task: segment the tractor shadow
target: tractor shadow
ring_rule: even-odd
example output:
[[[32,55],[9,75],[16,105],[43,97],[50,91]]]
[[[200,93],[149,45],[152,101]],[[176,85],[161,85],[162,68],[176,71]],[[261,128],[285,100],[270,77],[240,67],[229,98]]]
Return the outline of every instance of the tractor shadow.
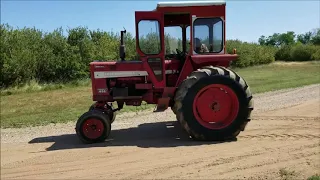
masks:
[[[126,129],[116,129],[112,130],[110,136],[105,142],[92,144],[85,144],[81,142],[75,134],[68,134],[57,136],[51,136],[35,138],[30,141],[29,140],[29,144],[40,143],[48,143],[52,142],[54,143],[49,147],[45,149],[48,151],[62,150],[69,149],[90,148],[97,147],[127,146],[134,146],[144,148],[160,148],[167,147],[190,146],[195,146],[212,144],[225,143],[234,141],[238,141],[236,139],[229,141],[220,142],[214,141],[194,141],[183,131],[181,127],[175,120],[171,122],[166,122],[146,123],[142,124],[137,127],[130,128]]]

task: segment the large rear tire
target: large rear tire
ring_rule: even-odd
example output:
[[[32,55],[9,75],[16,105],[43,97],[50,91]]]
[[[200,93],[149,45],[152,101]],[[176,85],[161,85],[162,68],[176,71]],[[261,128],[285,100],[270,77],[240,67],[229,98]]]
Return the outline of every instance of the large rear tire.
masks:
[[[80,140],[85,143],[96,143],[105,141],[106,138],[110,135],[111,129],[111,123],[109,117],[105,115],[102,111],[96,110],[92,110],[83,114],[78,120],[76,126],[76,133]]]
[[[191,73],[179,86],[174,99],[175,103],[172,109],[176,115],[177,119],[185,131],[195,140],[215,140],[222,141],[236,138],[241,131],[244,131],[247,124],[250,120],[250,116],[253,106],[252,94],[249,87],[243,78],[231,70],[223,67],[206,66]]]

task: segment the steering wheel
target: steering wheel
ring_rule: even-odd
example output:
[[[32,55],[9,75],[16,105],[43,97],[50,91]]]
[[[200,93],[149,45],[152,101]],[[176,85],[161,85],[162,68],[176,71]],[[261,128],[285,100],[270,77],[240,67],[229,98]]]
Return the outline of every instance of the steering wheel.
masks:
[[[187,54],[181,51],[177,48],[176,50],[177,54],[177,59],[180,60],[184,60],[186,55]]]

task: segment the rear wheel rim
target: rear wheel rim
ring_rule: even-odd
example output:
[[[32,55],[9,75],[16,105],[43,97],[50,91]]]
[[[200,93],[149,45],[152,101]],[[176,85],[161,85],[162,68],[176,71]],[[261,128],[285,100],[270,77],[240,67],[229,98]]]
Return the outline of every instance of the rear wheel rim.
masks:
[[[91,118],[87,120],[83,123],[82,129],[82,133],[83,131],[84,136],[90,139],[96,139],[102,136],[104,130],[104,126],[101,120],[93,118]]]
[[[229,87],[225,85],[219,84],[215,84],[206,86],[199,91],[196,95],[193,102],[193,113],[197,121],[203,126],[210,129],[222,129],[228,126],[236,119],[239,109],[239,102],[237,96],[233,90]]]

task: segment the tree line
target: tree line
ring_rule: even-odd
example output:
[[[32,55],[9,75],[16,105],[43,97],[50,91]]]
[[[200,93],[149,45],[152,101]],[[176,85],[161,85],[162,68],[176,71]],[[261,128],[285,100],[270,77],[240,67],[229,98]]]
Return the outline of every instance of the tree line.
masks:
[[[61,82],[61,83],[89,77],[89,63],[95,60],[100,60],[107,61],[119,59],[119,48],[120,38],[119,33],[107,32],[100,30],[90,30],[85,27],[79,27],[67,30],[68,35],[64,36],[64,30],[59,28],[51,32],[44,32],[35,28],[29,28],[15,29],[7,24],[2,24],[0,28],[1,42],[0,57],[1,75],[0,84],[1,88],[23,84],[35,79],[40,83]],[[227,52],[232,54],[233,48],[236,48],[240,59],[231,65],[237,67],[245,67],[254,65],[270,63],[276,60],[290,60],[299,61],[320,59],[320,46],[319,42],[320,36],[320,30],[318,29],[314,32],[296,36],[293,32],[281,34],[277,34],[267,37],[262,36],[259,40],[259,43],[249,43],[238,40],[227,40]],[[136,45],[135,38],[131,33],[127,33],[125,37],[126,53],[126,60],[138,60],[139,58],[136,52]],[[181,40],[166,34],[165,39],[167,53],[174,51],[176,47],[181,50]],[[153,42],[155,37],[151,36],[143,38],[141,46],[147,47],[150,52],[154,51],[154,48],[159,48]]]
[[[297,61],[320,60],[320,28],[301,34],[297,34],[293,31],[289,31],[285,33],[275,33],[267,37],[261,36],[258,41],[260,45],[267,46],[277,47],[278,48],[275,54],[275,59],[279,60],[288,61]]]

